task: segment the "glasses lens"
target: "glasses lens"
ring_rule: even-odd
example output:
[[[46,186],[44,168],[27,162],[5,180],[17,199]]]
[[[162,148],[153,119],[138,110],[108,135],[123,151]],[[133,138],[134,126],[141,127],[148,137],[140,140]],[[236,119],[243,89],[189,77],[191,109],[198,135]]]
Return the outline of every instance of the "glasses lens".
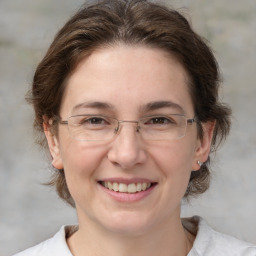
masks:
[[[186,131],[186,127],[187,121],[186,117],[182,115],[176,115],[172,115],[150,116],[141,119],[140,122],[139,127],[140,125],[140,131],[144,140],[175,140],[184,137]]]
[[[77,115],[69,118],[68,125],[69,123],[69,130],[72,137],[77,140],[96,141],[108,140],[112,138],[114,134],[115,127],[117,126],[117,120],[105,116],[85,115]]]

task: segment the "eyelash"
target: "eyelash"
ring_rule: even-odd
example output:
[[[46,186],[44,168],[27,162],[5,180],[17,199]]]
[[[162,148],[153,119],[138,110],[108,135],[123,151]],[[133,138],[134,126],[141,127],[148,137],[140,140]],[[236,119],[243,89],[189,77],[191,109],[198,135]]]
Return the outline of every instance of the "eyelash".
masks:
[[[160,125],[176,123],[175,121],[171,119],[164,116],[155,116],[151,118],[150,117],[149,121],[146,122],[147,125],[147,123],[152,124],[157,124]],[[155,122],[156,120],[156,123]]]
[[[142,125],[167,125],[176,124],[176,121],[170,118],[165,116],[160,115],[158,116],[146,117],[139,119],[142,120]],[[89,118],[87,118],[80,120],[79,124],[81,125],[85,124],[92,125],[107,125],[111,123],[111,120],[107,120],[107,118],[106,117],[98,116],[92,116]]]
[[[101,125],[103,120],[105,123],[109,123],[107,120],[101,117],[96,116],[92,116],[92,117],[84,119],[83,118],[80,122],[80,124],[89,123],[93,125],[94,124],[99,124],[99,120]]]

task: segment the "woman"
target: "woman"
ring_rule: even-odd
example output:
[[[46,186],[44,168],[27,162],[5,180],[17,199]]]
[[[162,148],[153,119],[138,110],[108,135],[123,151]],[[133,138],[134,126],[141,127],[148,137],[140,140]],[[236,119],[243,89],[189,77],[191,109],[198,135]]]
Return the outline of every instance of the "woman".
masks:
[[[145,0],[128,1],[116,0],[108,0],[89,6],[84,6],[69,20],[56,36],[46,55],[36,70],[30,98],[35,110],[35,127],[43,136],[40,142],[44,145],[48,144],[56,174],[50,183],[55,186],[60,197],[76,208],[79,226],[64,226],[52,239],[16,255],[59,255],[63,256],[98,255],[173,255],[177,256],[238,255],[256,255],[256,247],[228,236],[215,232],[199,217],[180,219],[180,208],[181,200],[206,191],[209,185],[209,155],[228,134],[230,126],[230,109],[218,100],[219,75],[216,61],[210,49],[192,29],[184,17],[175,11]]]

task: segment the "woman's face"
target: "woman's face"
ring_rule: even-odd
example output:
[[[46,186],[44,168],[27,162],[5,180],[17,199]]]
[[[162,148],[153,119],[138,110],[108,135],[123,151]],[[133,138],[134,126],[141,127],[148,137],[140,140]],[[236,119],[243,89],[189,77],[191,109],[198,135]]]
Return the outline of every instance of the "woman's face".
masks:
[[[136,132],[136,123],[123,123],[118,134],[110,141],[78,141],[70,136],[67,125],[60,125],[58,138],[52,137],[46,130],[46,133],[53,158],[53,164],[57,169],[64,168],[69,190],[76,204],[80,227],[91,225],[115,232],[140,234],[176,222],[180,216],[180,202],[186,190],[192,170],[199,170],[198,161],[206,161],[209,150],[211,134],[211,129],[206,130],[204,139],[198,140],[196,124],[188,125],[186,134],[181,140],[143,141],[140,132]],[[67,120],[68,116],[79,114],[105,115],[122,120],[136,120],[145,115],[184,114],[189,118],[193,118],[195,114],[187,85],[187,78],[185,70],[177,60],[161,50],[143,47],[114,46],[116,47],[101,49],[96,51],[80,63],[68,80],[61,107],[60,115],[63,120]],[[126,186],[131,189],[138,188],[144,183],[154,185],[144,191],[133,193],[114,191],[102,186],[103,182],[117,183],[118,190]]]

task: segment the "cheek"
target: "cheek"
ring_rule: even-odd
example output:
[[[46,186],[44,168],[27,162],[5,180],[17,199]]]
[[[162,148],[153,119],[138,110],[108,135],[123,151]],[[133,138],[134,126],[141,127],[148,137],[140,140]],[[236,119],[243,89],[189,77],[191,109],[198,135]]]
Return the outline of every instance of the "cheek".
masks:
[[[96,171],[101,162],[105,155],[105,150],[102,149],[102,147],[97,147],[97,145],[86,142],[80,141],[72,141],[63,146],[63,150],[61,151],[61,155],[65,172],[67,183],[71,185],[74,184],[78,184],[82,182],[86,179],[93,179]]]
[[[181,141],[176,141],[178,142],[173,142],[160,145],[153,147],[150,151],[151,158],[154,162],[153,163],[158,171],[160,172],[160,188],[162,191],[159,200],[161,202],[165,205],[165,215],[168,216],[173,213],[175,207],[180,206],[180,203],[187,189],[190,177],[193,159],[194,151],[190,145],[181,143]]]
[[[162,173],[165,178],[171,177],[170,181],[178,180],[182,179],[186,181],[190,176],[192,169],[194,158],[195,149],[188,143],[181,143],[181,141],[177,141],[175,142],[164,143],[154,146],[150,151],[151,157]]]

